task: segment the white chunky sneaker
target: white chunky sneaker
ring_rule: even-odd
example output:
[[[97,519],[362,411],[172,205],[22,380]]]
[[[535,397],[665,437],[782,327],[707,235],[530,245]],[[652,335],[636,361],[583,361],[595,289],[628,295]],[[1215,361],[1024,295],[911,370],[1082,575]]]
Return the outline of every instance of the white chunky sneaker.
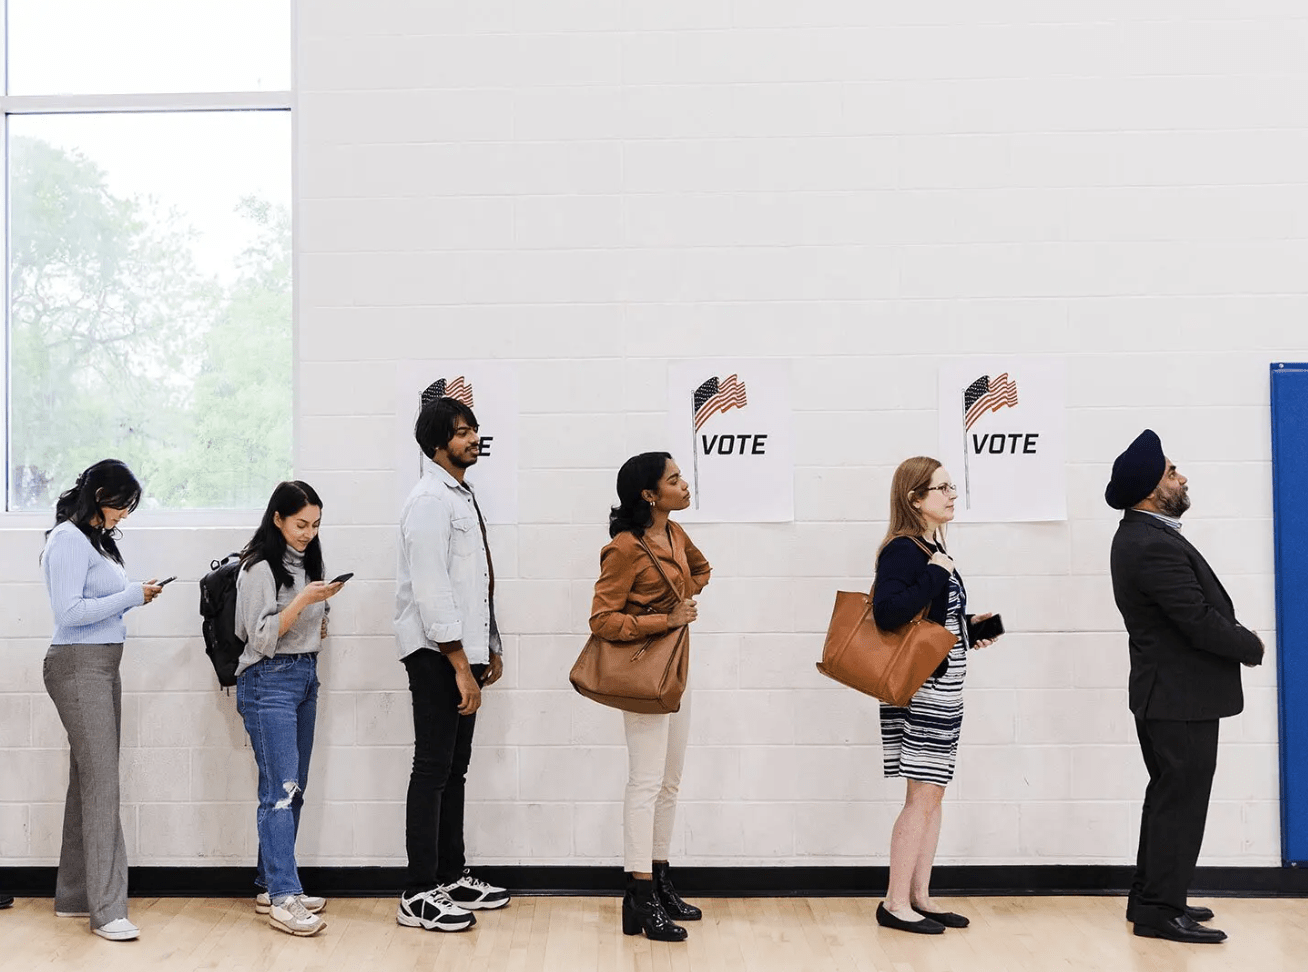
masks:
[[[124,917],[109,922],[102,926],[92,929],[95,934],[107,940],[118,941],[132,940],[138,938],[140,933],[140,929]]]
[[[313,914],[323,911],[327,902],[325,898],[303,894],[299,894],[299,898],[306,910]],[[271,908],[271,901],[267,892],[260,892],[255,899],[255,909],[257,914],[268,914]]]
[[[501,908],[509,903],[510,896],[507,890],[472,877],[466,868],[461,877],[455,881],[444,885],[441,888],[455,905],[467,910],[488,910]]]
[[[431,931],[453,932],[465,930],[475,924],[476,920],[472,913],[456,904],[440,888],[408,895],[401,895],[396,917],[397,923],[407,927],[419,927]]]
[[[306,937],[317,934],[326,927],[326,920],[308,911],[297,895],[290,895],[279,904],[270,902],[269,924],[273,927],[295,936]]]

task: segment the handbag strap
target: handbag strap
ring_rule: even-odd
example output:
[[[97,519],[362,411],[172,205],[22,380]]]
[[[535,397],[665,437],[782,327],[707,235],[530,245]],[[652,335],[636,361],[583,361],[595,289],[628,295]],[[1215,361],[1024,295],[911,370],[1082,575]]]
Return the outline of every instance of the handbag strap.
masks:
[[[667,585],[673,596],[679,603],[682,599],[682,596],[670,579],[656,556],[645,540],[643,536],[638,536],[637,540],[653,562],[659,574]],[[671,537],[669,534],[669,541],[671,545]]]

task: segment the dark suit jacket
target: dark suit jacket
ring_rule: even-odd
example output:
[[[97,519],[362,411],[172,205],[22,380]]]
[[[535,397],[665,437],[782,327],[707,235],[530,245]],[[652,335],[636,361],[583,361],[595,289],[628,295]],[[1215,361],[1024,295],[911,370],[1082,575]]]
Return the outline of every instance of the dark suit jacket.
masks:
[[[1165,720],[1207,720],[1238,714],[1243,708],[1240,663],[1260,664],[1264,648],[1255,634],[1236,621],[1232,601],[1208,563],[1180,532],[1148,513],[1128,509],[1120,522],[1111,547],[1111,572],[1115,599],[1128,631],[1130,655],[1129,706],[1136,717]]]

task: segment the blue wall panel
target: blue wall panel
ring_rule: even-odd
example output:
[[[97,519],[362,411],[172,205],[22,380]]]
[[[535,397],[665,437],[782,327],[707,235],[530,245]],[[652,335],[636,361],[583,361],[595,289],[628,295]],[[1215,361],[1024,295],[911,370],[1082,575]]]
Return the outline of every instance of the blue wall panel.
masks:
[[[1308,364],[1273,363],[1271,369],[1273,488],[1276,571],[1277,648],[1280,734],[1282,859],[1287,864],[1308,863]]]

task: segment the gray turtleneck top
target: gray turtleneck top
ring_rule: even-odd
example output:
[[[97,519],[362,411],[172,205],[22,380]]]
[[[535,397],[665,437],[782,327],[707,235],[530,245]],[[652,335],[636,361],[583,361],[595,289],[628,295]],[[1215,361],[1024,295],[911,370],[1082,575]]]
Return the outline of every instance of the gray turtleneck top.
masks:
[[[292,578],[292,587],[277,589],[271,568],[262,560],[237,573],[236,634],[247,642],[235,672],[238,677],[248,667],[265,658],[277,655],[300,654],[319,651],[322,647],[321,628],[326,610],[326,602],[316,602],[305,607],[285,634],[279,637],[280,614],[304,587],[306,582],[303,554],[287,546],[284,563]]]

